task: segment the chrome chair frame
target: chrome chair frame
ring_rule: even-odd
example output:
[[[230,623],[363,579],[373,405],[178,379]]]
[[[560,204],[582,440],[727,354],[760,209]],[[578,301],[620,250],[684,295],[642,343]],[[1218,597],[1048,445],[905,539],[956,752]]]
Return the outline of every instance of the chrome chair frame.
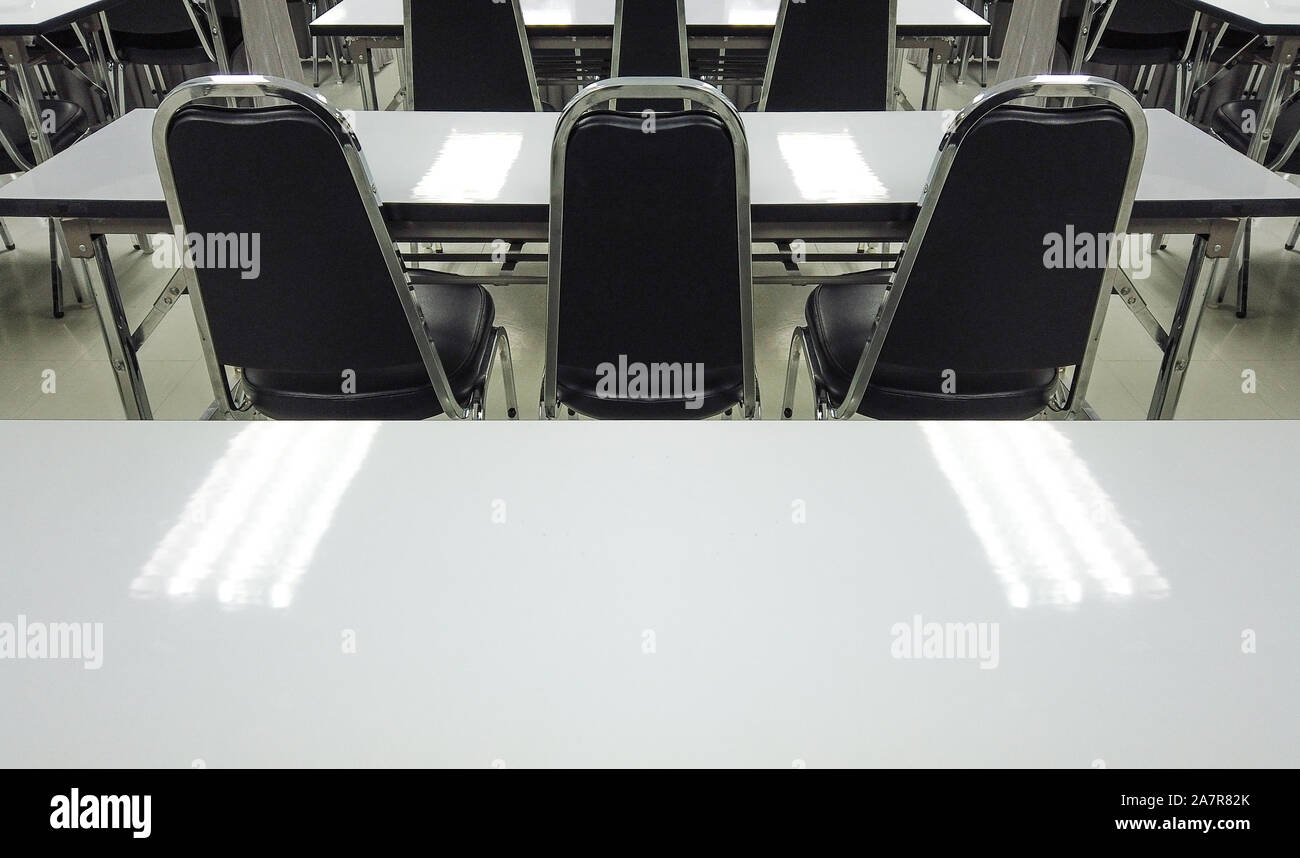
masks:
[[[534,67],[530,42],[528,38],[519,0],[492,0],[492,2],[509,2],[513,10],[520,47],[525,64],[533,103],[534,111],[540,112],[543,108]],[[402,58],[404,79],[407,90],[405,94],[405,103],[409,109],[415,109],[412,38],[411,27],[411,7],[413,0],[403,0],[403,54]]]
[[[175,88],[159,106],[153,124],[153,147],[174,234],[187,235],[167,148],[167,131],[177,110],[196,101],[211,102],[214,106],[227,107],[241,98],[276,99],[305,109],[332,131],[343,153],[399,301],[435,393],[444,413],[453,419],[483,419],[487,384],[471,393],[468,404],[457,401],[436,348],[424,329],[422,312],[382,215],[375,183],[356,136],[345,115],[314,90],[294,81],[259,75],[220,75],[197,78]],[[249,410],[250,404],[243,390],[232,393],[224,366],[217,357],[203,304],[203,294],[194,269],[183,265],[181,270],[193,302],[205,360],[219,411],[230,420]],[[510,346],[504,327],[493,328],[492,355],[500,356],[509,418],[517,419],[518,411]],[[492,375],[490,363],[484,379]]]
[[[593,107],[624,97],[640,99],[683,99],[715,112],[728,130],[733,147],[737,196],[736,208],[741,312],[741,331],[743,390],[742,413],[747,420],[762,418],[754,353],[751,225],[749,156],[746,136],[739,112],[719,89],[703,81],[686,78],[647,77],[643,78],[612,78],[587,85],[566,106],[558,119],[552,150],[547,313],[546,356],[539,413],[542,419],[555,419],[559,404],[557,386],[560,309],[559,305],[562,264],[565,164],[569,137],[578,120]]]
[[[771,89],[771,82],[785,25],[788,9],[791,2],[801,3],[805,0],[782,0],[769,49],[767,65],[764,75],[762,89],[757,110],[765,113]],[[888,109],[892,109],[895,103],[895,84],[897,73],[898,51],[893,47],[897,45],[897,0],[889,0],[890,7],[887,58],[887,67],[884,103]]]
[[[1133,128],[1134,148],[1113,234],[1117,236],[1127,233],[1135,196],[1145,160],[1148,140],[1147,122],[1142,108],[1130,91],[1120,84],[1099,77],[1075,75],[1039,75],[1011,80],[981,93],[953,119],[941,141],[924,190],[919,214],[895,272],[862,271],[860,277],[887,277],[889,285],[875,322],[874,334],[865,345],[844,400],[833,404],[809,363],[809,374],[813,387],[817,420],[851,418],[856,414],[865,395],[919,253],[923,252],[926,234],[963,141],[980,120],[998,108],[1024,99],[1087,99],[1106,102],[1122,110]],[[1058,388],[1049,409],[1070,417],[1082,417],[1086,410],[1085,397],[1097,351],[1115,272],[1108,269],[1101,279],[1088,344],[1067,393],[1062,376],[1058,378]],[[797,382],[799,358],[810,346],[808,329],[801,325],[794,330],[788,363],[781,419],[791,418]]]

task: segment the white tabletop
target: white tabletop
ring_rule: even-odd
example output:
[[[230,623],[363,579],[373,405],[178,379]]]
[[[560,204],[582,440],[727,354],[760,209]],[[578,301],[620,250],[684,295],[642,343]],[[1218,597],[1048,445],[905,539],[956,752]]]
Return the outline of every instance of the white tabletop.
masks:
[[[1261,35],[1300,35],[1300,3],[1295,0],[1173,0],[1182,5],[1205,13],[1216,19],[1229,22],[1250,32]]]
[[[0,766],[443,766],[915,766],[1298,767],[1300,586],[1293,472],[1276,464],[1294,449],[1296,423],[911,424],[368,423],[37,423],[0,421],[0,483],[13,499],[0,522],[4,561],[0,622],[33,635],[38,623],[91,623],[76,659],[0,659],[5,733]],[[936,634],[951,623],[977,635],[970,652]],[[51,538],[50,521],[76,522],[76,538]],[[1225,436],[1235,439],[1233,456],[1206,456]]]
[[[547,220],[550,193],[550,153],[557,113],[445,113],[392,111],[349,113],[390,218],[424,220],[448,217],[510,222]],[[912,217],[949,113],[896,111],[869,113],[744,113],[751,160],[751,191],[755,221],[796,221],[810,214],[857,222]],[[166,208],[152,153],[152,110],[136,110],[0,189],[0,215],[166,218]],[[1134,212],[1137,218],[1190,218],[1236,216],[1300,216],[1300,189],[1167,112],[1148,110],[1150,144]]]
[[[323,34],[370,36],[400,36],[403,24],[403,0],[343,0],[339,4],[317,17],[312,24],[313,31]],[[958,0],[898,0],[897,28],[902,35],[966,35],[985,32],[990,24]],[[526,26],[544,31],[548,27],[612,30],[615,14],[615,0],[520,0]],[[686,0],[686,15],[688,28],[711,30],[753,27],[774,28],[780,4],[779,0]]]
[[[64,26],[73,21],[89,17],[102,10],[112,6],[122,0],[0,0],[0,35],[39,35]]]

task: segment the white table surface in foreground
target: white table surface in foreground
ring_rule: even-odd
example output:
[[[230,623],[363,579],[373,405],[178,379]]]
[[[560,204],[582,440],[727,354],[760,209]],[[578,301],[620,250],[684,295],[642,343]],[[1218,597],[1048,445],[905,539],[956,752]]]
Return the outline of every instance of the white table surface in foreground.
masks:
[[[1300,587],[1292,422],[1181,424],[608,424],[564,421],[552,424],[0,423],[0,481],[5,487],[0,623],[102,622],[99,670],[74,661],[0,659],[5,735],[0,766],[380,765],[533,766],[939,766],[1300,766]],[[987,658],[897,658],[917,622],[984,624]],[[1232,437],[1233,456],[1206,455]]]

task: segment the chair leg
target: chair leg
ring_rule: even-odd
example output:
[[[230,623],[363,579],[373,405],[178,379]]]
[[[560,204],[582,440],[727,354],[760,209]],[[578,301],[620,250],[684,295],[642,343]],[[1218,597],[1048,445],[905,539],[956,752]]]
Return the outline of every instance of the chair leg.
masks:
[[[519,414],[514,371],[510,346],[507,334],[504,328],[498,327],[495,332],[498,351],[503,377],[507,407],[507,418],[511,420],[517,420]]]
[[[1236,317],[1240,319],[1246,318],[1247,310],[1252,232],[1252,220],[1247,218],[1245,226],[1245,234],[1242,258],[1242,264],[1239,273]]]
[[[54,219],[48,219],[52,302],[53,317],[57,319],[65,317],[64,307],[62,275],[60,267],[60,251],[56,232],[57,228]]]
[[[0,239],[3,243],[4,249],[8,251],[14,250],[16,246],[2,218],[0,220]]]
[[[1287,251],[1294,251],[1298,242],[1300,242],[1300,219],[1297,219],[1290,236],[1285,246]]]
[[[799,365],[802,354],[804,328],[798,326],[794,331],[792,336],[788,361],[781,417],[782,421],[793,418],[793,403],[797,388]]]

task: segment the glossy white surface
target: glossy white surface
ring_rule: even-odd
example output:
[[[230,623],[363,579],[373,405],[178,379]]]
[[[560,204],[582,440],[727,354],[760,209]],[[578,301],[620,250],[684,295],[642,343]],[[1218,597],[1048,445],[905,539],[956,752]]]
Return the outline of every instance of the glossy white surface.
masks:
[[[391,30],[393,35],[400,35],[403,17],[403,0],[343,0],[338,5],[318,16],[313,23],[313,29],[323,32],[332,30],[340,34],[370,33],[383,29]],[[732,27],[739,26],[774,27],[779,9],[779,0],[686,0],[687,27]],[[595,26],[613,28],[616,0],[522,0],[521,7],[527,27],[561,26]],[[957,0],[898,0],[898,26],[935,35],[943,35],[957,29],[986,26],[984,19]]]
[[[0,0],[0,33],[15,35],[33,35],[51,30],[51,23],[74,17],[88,16],[110,5],[114,0]]]
[[[158,424],[0,422],[0,477],[12,502],[0,524],[5,550],[0,623],[103,623],[95,671],[78,660],[0,659],[5,731],[0,766],[467,766],[886,766],[1299,766],[1300,612],[1294,474],[1276,463],[1291,454],[1298,426],[1288,423],[1198,424],[598,424]],[[987,645],[979,659],[896,658],[916,616],[924,623],[979,623]],[[1231,436],[1234,456],[1206,455]],[[75,537],[50,525],[77,521]]]
[[[551,146],[557,114],[388,112],[349,112],[384,203],[427,205],[496,203],[540,206],[549,204]],[[751,189],[753,205],[916,204],[950,114],[898,111],[870,113],[744,113],[751,159]],[[151,130],[153,111],[140,108],[0,189],[0,215],[7,214],[6,200],[48,200],[126,203],[161,202],[163,197],[152,155]],[[1174,206],[1224,200],[1300,201],[1300,189],[1167,112],[1147,110],[1151,143],[1138,193],[1139,203]]]
[[[1253,32],[1265,35],[1295,34],[1300,31],[1300,3],[1295,0],[1174,0],[1182,5],[1202,11],[1221,20],[1226,19],[1245,27]]]

